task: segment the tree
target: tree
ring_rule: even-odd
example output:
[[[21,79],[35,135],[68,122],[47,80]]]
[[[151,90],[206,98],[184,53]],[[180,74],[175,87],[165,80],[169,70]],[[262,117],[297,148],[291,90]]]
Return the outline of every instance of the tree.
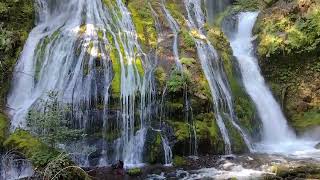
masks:
[[[36,134],[43,142],[47,143],[50,147],[55,147],[57,143],[65,142],[69,140],[76,139],[80,137],[85,135],[83,130],[75,129],[71,128],[71,125],[67,118],[67,114],[70,112],[70,108],[64,104],[58,101],[58,92],[48,92],[48,100],[41,99],[39,103],[40,108],[34,108],[29,111],[27,118],[27,123],[28,127],[32,133]]]

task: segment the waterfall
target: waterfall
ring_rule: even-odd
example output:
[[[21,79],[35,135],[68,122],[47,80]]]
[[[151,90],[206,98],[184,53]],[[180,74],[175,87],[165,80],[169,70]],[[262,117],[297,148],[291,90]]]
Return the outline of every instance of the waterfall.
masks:
[[[165,157],[165,165],[170,166],[172,165],[172,151],[168,141],[165,137],[161,136],[162,143],[164,151]]]
[[[179,38],[178,34],[180,30],[180,28],[178,24],[172,16],[165,6],[165,0],[162,0],[162,4],[161,5],[164,12],[164,14],[174,35],[174,40],[172,49],[173,49],[174,56],[176,65],[179,70],[182,70],[182,66],[180,61],[178,47],[178,38]]]
[[[239,21],[237,30],[231,38],[231,46],[237,61],[239,63],[244,84],[246,90],[254,102],[257,108],[259,116],[262,122],[262,141],[256,145],[255,150],[264,152],[293,154],[302,157],[304,152],[307,153],[314,153],[314,146],[316,143],[309,140],[299,139],[295,136],[294,132],[290,129],[279,105],[274,98],[271,92],[266,84],[264,79],[260,72],[257,60],[253,53],[252,34],[252,30],[259,12],[244,12],[237,15],[238,21]]]
[[[71,119],[75,128],[90,129],[93,124],[99,124],[106,129],[110,123],[108,116],[108,101],[110,88],[118,73],[115,69],[119,68],[120,90],[119,94],[120,108],[117,124],[121,130],[121,137],[115,142],[118,148],[116,157],[112,157],[113,160],[122,159],[127,164],[134,164],[142,162],[142,153],[146,132],[146,121],[148,121],[153,90],[151,81],[152,63],[140,48],[134,26],[129,13],[122,0],[116,0],[114,4],[105,7],[101,0],[62,0],[58,1],[44,0],[37,0],[38,20],[37,25],[31,32],[15,69],[12,87],[8,100],[9,113],[12,118],[12,129],[21,128],[26,128],[26,117],[29,110],[33,108],[41,108],[40,100],[46,98],[48,92],[55,91],[59,93],[59,100],[64,103],[71,104],[72,114]],[[135,131],[137,112],[141,110],[138,131]],[[139,72],[139,65],[144,67],[144,72]],[[98,109],[102,103],[103,110]],[[112,54],[117,57],[113,59]]]
[[[222,62],[220,62],[217,52],[211,44],[206,38],[204,30],[205,21],[205,17],[202,11],[201,6],[201,1],[197,0],[185,0],[185,5],[187,10],[188,16],[188,25],[191,31],[195,31],[201,39],[199,38],[194,38],[202,68],[207,79],[209,84],[213,99],[216,120],[225,143],[225,152],[230,155],[231,151],[231,144],[229,135],[226,127],[224,122],[229,120],[234,127],[239,131],[243,138],[250,151],[251,149],[251,145],[249,140],[247,136],[240,127],[235,121],[236,118],[234,113],[231,94],[230,90],[225,73],[222,66]]]

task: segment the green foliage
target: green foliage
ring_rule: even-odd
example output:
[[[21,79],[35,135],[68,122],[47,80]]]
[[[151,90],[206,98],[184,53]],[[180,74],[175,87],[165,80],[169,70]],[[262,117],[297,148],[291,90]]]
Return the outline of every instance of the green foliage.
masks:
[[[193,38],[189,33],[187,30],[183,29],[184,30],[180,31],[180,33],[182,40],[184,48],[191,50],[196,48],[195,46],[195,42]]]
[[[9,88],[10,81],[12,74],[14,66],[15,65],[29,32],[33,26],[34,16],[34,12],[33,7],[34,3],[33,0],[2,0],[0,3],[0,85],[1,83],[0,92],[0,108],[5,102],[5,98]]]
[[[185,163],[187,163],[185,158],[180,156],[176,156],[178,155],[174,156],[173,161],[173,165],[179,167],[179,166],[183,166],[187,164]]]
[[[183,92],[183,91],[188,84],[190,84],[191,80],[190,73],[187,71],[186,70],[182,71],[182,72],[176,69],[173,71],[172,72],[170,78],[167,83],[168,91],[171,92]]]
[[[234,4],[234,7],[232,7],[238,11],[254,11],[260,8],[261,4],[261,2],[264,2],[260,0],[236,0]]]
[[[305,112],[300,113],[295,115],[293,118],[293,127],[297,129],[301,132],[302,132],[309,129],[310,128],[318,126],[320,126],[320,110],[318,109],[312,109],[312,110]]]
[[[27,119],[28,126],[32,132],[36,134],[42,141],[53,147],[59,142],[64,142],[71,139],[76,139],[83,135],[83,131],[79,130],[71,129],[70,126],[70,122],[66,118],[66,113],[70,110],[65,106],[60,104],[58,100],[57,93],[51,91],[48,95],[48,100],[44,101],[43,99],[41,103],[45,106],[41,110],[33,109],[29,112]]]
[[[189,140],[190,135],[189,130],[189,125],[184,122],[171,122],[173,126],[176,138],[177,138],[177,140],[182,142],[188,140]]]
[[[162,89],[165,85],[166,81],[166,74],[163,68],[161,67],[157,67],[155,70],[154,74],[155,74],[156,81],[158,86],[158,89]]]
[[[258,47],[258,52],[261,57],[272,57],[280,55],[293,56],[301,54],[312,53],[318,50],[320,41],[320,15],[319,6],[315,6],[305,13],[303,17],[293,9],[289,11],[288,15],[283,15],[281,10],[277,13],[260,18],[258,23],[256,27],[256,31],[258,32],[258,38],[259,42]]]

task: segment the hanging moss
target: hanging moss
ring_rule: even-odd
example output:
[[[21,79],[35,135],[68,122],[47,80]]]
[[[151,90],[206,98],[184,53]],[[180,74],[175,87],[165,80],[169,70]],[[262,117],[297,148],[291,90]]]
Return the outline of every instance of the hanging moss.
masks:
[[[194,119],[196,130],[199,149],[198,151],[204,154],[223,154],[224,152],[224,143],[222,137],[221,139],[220,131],[216,123],[213,113],[204,113],[196,116]]]
[[[145,155],[144,160],[149,163],[153,164],[158,163],[164,163],[164,158],[163,160],[164,154],[164,152],[162,143],[161,132],[151,131],[153,130],[148,130],[145,143],[144,153]]]
[[[150,9],[148,5],[148,1],[146,0],[131,0],[128,5],[129,10],[132,14],[132,18],[137,32],[138,38],[142,45],[143,45],[143,49],[147,50],[153,48],[154,50],[157,44],[157,34],[154,21],[151,10]]]

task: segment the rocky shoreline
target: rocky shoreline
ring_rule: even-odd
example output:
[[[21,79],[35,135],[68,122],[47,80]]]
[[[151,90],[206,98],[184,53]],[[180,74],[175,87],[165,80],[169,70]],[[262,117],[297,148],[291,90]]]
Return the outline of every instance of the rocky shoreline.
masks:
[[[312,159],[296,159],[278,155],[258,154],[248,154],[237,156],[233,155],[223,156],[212,156],[190,157],[185,157],[185,164],[178,166],[164,166],[159,164],[155,165],[149,165],[139,168],[140,174],[130,175],[130,169],[126,170],[126,173],[122,175],[116,174],[115,170],[110,167],[88,168],[86,170],[93,179],[103,180],[110,179],[128,180],[145,179],[200,179],[204,178],[211,179],[246,179],[250,177],[254,177],[258,179],[280,179],[311,178],[315,179],[320,178],[320,165],[319,161]]]

